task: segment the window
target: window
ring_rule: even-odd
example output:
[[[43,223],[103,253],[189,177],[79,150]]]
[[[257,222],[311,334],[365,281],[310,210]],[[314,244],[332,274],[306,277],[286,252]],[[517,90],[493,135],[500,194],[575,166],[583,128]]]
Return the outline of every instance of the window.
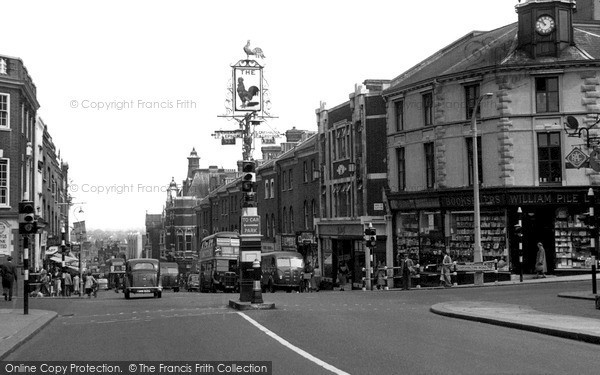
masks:
[[[288,233],[286,232],[287,228],[287,210],[284,206],[283,210],[282,215],[283,224],[282,222],[282,232],[284,233]]]
[[[317,171],[316,161],[314,159],[312,160],[311,161],[311,180],[316,180],[315,171]]]
[[[9,205],[9,159],[0,159],[0,206],[5,206]]]
[[[9,113],[10,105],[10,98],[8,94],[0,94],[0,128],[10,128],[10,111]]]
[[[398,148],[397,151],[397,161],[398,183],[398,191],[404,191],[406,188],[406,181],[405,158],[405,149],[403,148]]]
[[[307,161],[303,161],[303,173],[304,181],[302,182],[309,182],[309,177],[308,173],[309,173],[308,169],[308,165]]]
[[[422,101],[424,113],[424,126],[433,125],[433,96],[431,92],[428,93],[422,95]]]
[[[425,157],[425,161],[426,167],[425,165],[426,177],[426,188],[433,188],[435,181],[435,171],[434,146],[434,142],[429,142],[424,144]]]
[[[192,235],[186,234],[185,237],[185,250],[188,251],[192,251]]]
[[[283,171],[282,176],[282,191],[285,191],[286,189],[287,176],[287,172],[285,171]]]
[[[403,100],[399,100],[399,101],[394,102],[394,112],[396,127],[396,131],[400,131],[404,130],[403,117],[404,106],[404,102]]]
[[[290,207],[289,212],[289,229],[288,233],[293,233],[295,227],[294,222],[293,207]]]
[[[293,185],[293,169],[290,169],[288,173],[288,189],[291,190]]]
[[[537,133],[538,143],[538,157],[539,183],[556,183],[562,181],[562,170],[560,136],[560,132],[550,132],[546,133]]]
[[[273,237],[277,236],[276,235],[276,227],[275,229],[276,224],[275,217],[273,213],[271,216],[271,232]]]
[[[468,185],[473,187],[473,180],[474,182],[473,173],[474,169],[473,168],[473,142],[472,137],[468,137],[470,138],[466,138],[467,148],[468,172]],[[478,171],[478,179],[479,185],[483,183],[482,153],[481,144],[481,137],[477,137],[477,149]]]
[[[274,198],[275,194],[274,193],[274,179],[271,179],[270,182],[270,197],[273,198]]]
[[[266,223],[265,227],[266,231],[266,237],[268,238],[272,237],[270,235],[271,226],[270,228],[270,219],[269,215],[266,215]]]
[[[536,91],[536,107],[537,113],[554,112],[559,112],[558,78],[556,77],[539,77],[535,79]]]
[[[7,74],[7,64],[5,59],[1,58],[0,59],[0,74]]]
[[[469,85],[465,86],[465,93],[466,115],[466,119],[472,119],[473,110],[475,107],[477,101],[480,96],[480,84]],[[481,109],[479,105],[476,114],[476,118],[480,118]]]
[[[265,199],[268,199],[269,197],[270,189],[269,180],[266,180],[265,183]]]
[[[309,229],[309,210],[308,203],[305,199],[304,203],[303,208],[304,206],[304,229],[307,230]]]

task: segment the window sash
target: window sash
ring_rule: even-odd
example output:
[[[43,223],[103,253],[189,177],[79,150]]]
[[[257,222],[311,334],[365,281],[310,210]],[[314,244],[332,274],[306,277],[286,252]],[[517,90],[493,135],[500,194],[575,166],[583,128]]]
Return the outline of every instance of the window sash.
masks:
[[[465,91],[466,113],[466,119],[472,119],[473,110],[480,95],[480,84],[475,85],[469,85],[465,86]],[[481,108],[477,107],[476,118],[480,118]]]
[[[435,171],[434,146],[433,142],[429,142],[424,144],[425,153],[426,173],[426,182],[427,188],[433,188],[435,183]]]
[[[423,104],[424,125],[432,125],[433,123],[433,97],[432,93],[425,93],[427,94],[423,94],[422,98]]]
[[[0,205],[9,205],[9,159],[0,159]]]
[[[401,100],[394,103],[395,116],[396,126],[396,131],[400,131],[404,130],[403,113],[404,109],[404,100]]]
[[[536,109],[537,113],[555,112],[559,112],[559,100],[558,77],[538,77],[535,79],[536,93]]]
[[[468,185],[473,186],[474,177],[473,174],[473,146],[472,137],[468,137],[470,138],[466,138],[467,146],[468,173]],[[477,152],[478,162],[479,184],[483,184],[483,177],[482,158],[481,137],[477,136],[477,144],[478,148]]]
[[[397,169],[398,173],[398,191],[404,191],[406,188],[406,181],[405,158],[405,148],[398,148],[397,151],[397,161],[398,165]]]
[[[562,182],[562,163],[560,137],[560,132],[551,132],[547,133],[537,133],[538,145],[538,177],[540,183],[557,183]]]

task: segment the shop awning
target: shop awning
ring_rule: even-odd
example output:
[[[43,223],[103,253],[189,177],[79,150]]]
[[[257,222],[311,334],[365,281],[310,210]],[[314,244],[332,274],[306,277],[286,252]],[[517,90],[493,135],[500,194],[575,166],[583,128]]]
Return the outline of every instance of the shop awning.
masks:
[[[65,256],[65,264],[68,265],[78,265],[79,261],[79,259],[73,257],[67,256]],[[51,257],[50,260],[57,263],[62,263],[62,255],[55,255]]]

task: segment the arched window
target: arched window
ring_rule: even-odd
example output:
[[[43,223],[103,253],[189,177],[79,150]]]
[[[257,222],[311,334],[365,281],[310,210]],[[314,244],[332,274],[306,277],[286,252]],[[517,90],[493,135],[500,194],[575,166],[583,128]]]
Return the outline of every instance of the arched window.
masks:
[[[271,179],[270,182],[270,197],[273,198],[275,197],[274,186],[274,179]]]
[[[295,228],[294,223],[293,207],[290,207],[289,212],[289,233],[293,233]]]
[[[269,197],[270,189],[269,180],[266,180],[265,183],[265,199],[268,199]]]
[[[312,218],[310,227],[313,228],[314,226],[314,220],[317,216],[317,209],[314,198],[311,203],[312,209]]]

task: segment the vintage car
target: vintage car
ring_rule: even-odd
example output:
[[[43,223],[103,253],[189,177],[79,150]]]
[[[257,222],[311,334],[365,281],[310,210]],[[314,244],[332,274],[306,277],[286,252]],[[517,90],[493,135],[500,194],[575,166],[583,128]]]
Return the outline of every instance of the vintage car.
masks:
[[[187,290],[190,291],[199,291],[200,282],[199,281],[199,274],[191,274],[188,276],[187,283]]]
[[[131,259],[126,262],[126,271],[124,283],[124,294],[126,299],[130,298],[131,294],[153,294],[155,298],[161,298],[162,292],[162,287],[160,277],[160,263],[157,259],[143,258],[138,258],[134,259]]]
[[[180,278],[178,264],[173,262],[160,262],[160,272],[161,284],[164,289],[171,289],[175,292],[179,292],[179,281],[180,283],[179,276]]]
[[[275,292],[276,289],[283,289],[288,292],[295,291],[300,291],[304,273],[304,261],[302,256],[299,252],[281,251],[274,251],[276,252],[263,253],[262,256],[261,266],[262,270],[261,287],[263,291]]]

